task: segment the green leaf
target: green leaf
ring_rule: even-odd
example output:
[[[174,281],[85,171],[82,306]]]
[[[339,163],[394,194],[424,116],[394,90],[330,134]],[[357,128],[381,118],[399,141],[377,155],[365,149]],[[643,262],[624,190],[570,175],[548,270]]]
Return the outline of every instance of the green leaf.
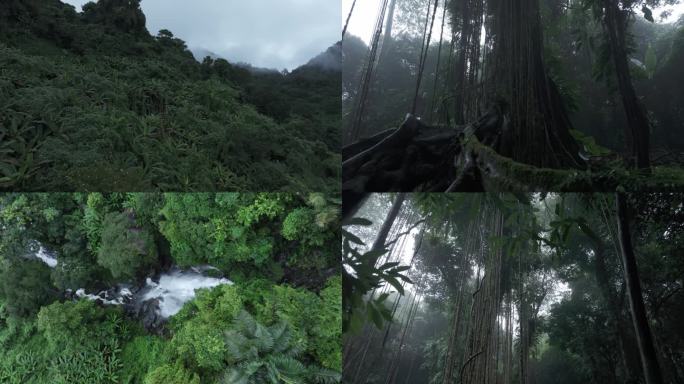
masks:
[[[392,268],[397,266],[401,263],[397,262],[389,262],[384,264],[378,269],[383,270],[384,270]]]
[[[642,7],[642,11],[645,19],[653,23],[654,21],[654,19],[652,15],[652,11],[645,5]]]
[[[404,275],[400,274],[399,276],[398,274],[398,277],[407,283],[412,284],[413,284],[413,281],[408,277]]]
[[[394,277],[392,276],[385,276],[385,280],[394,287],[398,291],[400,295],[404,295],[404,289],[400,282]]]
[[[355,235],[343,229],[342,230],[343,236],[350,241],[356,244],[364,246],[366,244],[359,238]]]
[[[369,220],[364,218],[356,217],[349,220],[350,221],[344,225],[346,226],[357,225],[364,226],[368,226],[372,225],[372,221]]]
[[[386,307],[383,305],[379,305],[381,306],[378,306],[379,311],[385,320],[385,321],[390,322],[393,320],[392,317],[392,312]]]
[[[386,249],[378,249],[380,250],[375,250],[367,252],[361,256],[361,259],[370,261],[371,262],[369,263],[374,265],[378,258],[388,252],[388,250]]]
[[[563,243],[567,243],[567,240],[571,231],[572,226],[567,224],[563,226],[562,231],[562,235],[561,233]]]
[[[369,316],[377,328],[382,328],[383,324],[383,318],[382,314],[377,310],[373,304],[369,302],[367,307],[368,309]]]

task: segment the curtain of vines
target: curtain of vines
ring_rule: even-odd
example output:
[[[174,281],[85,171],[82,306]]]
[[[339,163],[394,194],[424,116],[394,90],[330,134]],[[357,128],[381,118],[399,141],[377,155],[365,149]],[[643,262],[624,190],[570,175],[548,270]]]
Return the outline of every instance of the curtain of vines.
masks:
[[[465,0],[460,2],[452,1],[452,28],[456,29],[460,25],[460,37],[458,45],[458,56],[455,66],[455,74],[456,78],[455,87],[455,119],[457,124],[464,124],[477,118],[479,112],[479,103],[482,102],[480,88],[482,84],[483,73],[481,71],[481,65],[483,61],[481,39],[483,25],[485,5],[485,0]]]
[[[388,323],[381,331],[372,325],[365,326],[360,336],[348,339],[345,343],[344,354],[344,376],[348,382],[353,383],[362,382],[363,378],[361,374],[365,368],[373,364],[384,356],[369,356],[369,349],[375,343],[380,342],[385,343],[392,323]],[[382,265],[386,263],[399,262],[406,251],[407,243],[409,236],[406,232],[412,227],[417,220],[418,214],[406,206],[403,206],[392,226],[388,236],[389,252],[379,259],[377,265]],[[391,306],[391,312],[393,319],[402,318],[400,323],[407,327],[411,319],[410,312],[414,312],[415,296],[407,299],[414,301],[408,314],[404,312],[398,312],[400,301],[404,297],[397,294]],[[383,294],[390,292],[391,286],[386,284],[382,288],[371,292],[370,299]],[[417,253],[417,247],[411,259],[411,265]],[[406,286],[406,282],[402,281],[402,287]],[[419,237],[422,238],[422,231]]]
[[[483,199],[480,203],[480,214],[463,230],[464,252],[458,266],[459,272],[453,303],[442,380],[443,384],[459,383],[468,384],[511,383],[515,381],[525,384],[530,376],[529,369],[530,340],[533,311],[529,308],[532,304],[526,296],[529,262],[524,256],[534,252],[535,243],[522,243],[515,253],[506,253],[502,245],[503,239],[519,236],[517,226],[520,222],[504,225],[505,214],[501,207]]]

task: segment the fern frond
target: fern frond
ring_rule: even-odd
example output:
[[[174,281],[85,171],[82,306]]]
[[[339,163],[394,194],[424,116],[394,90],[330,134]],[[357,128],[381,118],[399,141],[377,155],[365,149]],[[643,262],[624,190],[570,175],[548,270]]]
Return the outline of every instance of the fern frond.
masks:
[[[339,372],[323,368],[315,367],[310,367],[307,374],[308,382],[319,384],[335,384],[341,382],[341,373]]]

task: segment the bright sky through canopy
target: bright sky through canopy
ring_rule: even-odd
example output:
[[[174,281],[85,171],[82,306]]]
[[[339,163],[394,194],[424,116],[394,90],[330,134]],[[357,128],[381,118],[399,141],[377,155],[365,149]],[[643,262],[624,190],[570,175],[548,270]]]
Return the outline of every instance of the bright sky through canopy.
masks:
[[[349,24],[347,32],[362,39],[366,44],[370,44],[376,20],[380,6],[382,0],[357,0]],[[440,0],[437,13],[432,30],[432,42],[435,43],[439,41],[439,37],[444,3]],[[343,27],[349,13],[353,0],[342,0],[342,25]],[[444,38],[448,40],[450,37],[448,18],[445,27]],[[420,11],[422,21],[424,21],[426,12],[425,7]],[[434,5],[434,1],[430,0],[431,10]],[[425,6],[427,5],[427,0],[425,0]]]
[[[246,62],[258,67],[282,69],[293,69],[303,64],[335,43],[340,39],[341,27],[339,22],[341,13],[340,0],[192,0],[142,0],[141,5],[147,19],[147,28],[153,36],[161,29],[168,29],[177,37],[183,39],[191,50],[204,49],[219,55],[232,62]],[[89,0],[61,0],[75,6],[78,10]]]
[[[373,29],[380,5],[381,0],[357,0],[348,27],[348,33],[359,37],[369,45],[373,33]],[[680,16],[684,15],[684,2],[680,2],[679,4],[653,9],[653,15],[656,22],[661,22],[660,15],[664,11],[668,10],[672,12],[671,16],[662,22],[667,23],[676,21]],[[440,1],[438,13],[433,30],[433,42],[438,41],[441,24],[440,18],[442,10],[443,2]],[[345,22],[353,2],[353,0],[342,0],[342,23]],[[445,33],[445,39],[450,37]],[[426,6],[428,0],[424,0]],[[638,15],[643,17],[640,11]]]
[[[681,3],[675,5],[665,6],[653,9],[652,13],[656,22],[668,23],[675,22],[684,14],[684,2],[679,2]],[[666,19],[661,21],[660,16],[663,11],[670,11],[671,15]]]

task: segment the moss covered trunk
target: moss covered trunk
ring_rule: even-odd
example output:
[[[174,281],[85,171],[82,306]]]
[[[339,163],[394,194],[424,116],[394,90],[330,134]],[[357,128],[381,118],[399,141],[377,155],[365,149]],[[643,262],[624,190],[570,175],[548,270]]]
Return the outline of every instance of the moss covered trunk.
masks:
[[[639,101],[632,83],[627,56],[626,37],[627,12],[620,9],[616,0],[604,0],[605,13],[604,22],[608,37],[611,53],[614,63],[617,80],[622,102],[627,118],[626,136],[631,140],[632,153],[636,158],[636,166],[641,169],[650,169],[650,132],[649,123],[644,108]]]

